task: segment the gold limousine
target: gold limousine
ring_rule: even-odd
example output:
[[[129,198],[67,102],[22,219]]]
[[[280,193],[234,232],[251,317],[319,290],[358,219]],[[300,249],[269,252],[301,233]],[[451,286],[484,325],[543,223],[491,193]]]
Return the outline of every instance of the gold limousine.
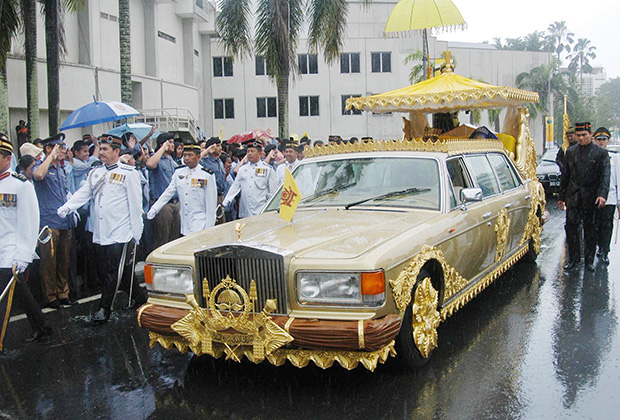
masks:
[[[155,250],[147,259],[145,274],[150,300],[138,310],[138,323],[149,330],[151,344],[240,362],[244,357],[257,364],[265,360],[277,366],[289,362],[301,368],[312,362],[325,369],[337,362],[349,370],[361,364],[370,371],[393,355],[413,369],[425,363],[438,343],[437,327],[520,259],[534,259],[539,251],[546,194],[536,177],[536,154],[529,132],[527,107],[511,107],[506,115],[513,122],[505,127],[513,143],[495,139],[473,139],[453,137],[424,138],[405,135],[397,141],[375,141],[310,148],[293,175],[303,197],[290,223],[279,217],[282,189],[273,196],[260,215],[221,225],[178,239]]]

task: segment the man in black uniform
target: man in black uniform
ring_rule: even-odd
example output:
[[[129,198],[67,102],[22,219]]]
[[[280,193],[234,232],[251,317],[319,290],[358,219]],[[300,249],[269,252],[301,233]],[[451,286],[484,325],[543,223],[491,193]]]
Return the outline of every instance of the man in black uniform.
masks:
[[[595,217],[596,209],[605,206],[608,193],[610,177],[610,164],[607,151],[592,142],[591,126],[589,122],[575,124],[575,134],[578,144],[566,150],[558,203],[559,208],[567,211],[566,220],[566,229],[569,257],[568,261],[564,268],[570,271],[578,266],[580,259],[580,238],[579,225],[583,222],[584,238],[585,268],[590,271],[595,270],[593,266],[597,239]]]
[[[569,145],[568,145],[567,149],[576,144],[577,144],[577,140],[576,140],[574,135],[576,127],[572,126],[567,130],[566,134]],[[565,152],[562,146],[558,150],[555,161],[559,167],[561,172],[563,171]]]

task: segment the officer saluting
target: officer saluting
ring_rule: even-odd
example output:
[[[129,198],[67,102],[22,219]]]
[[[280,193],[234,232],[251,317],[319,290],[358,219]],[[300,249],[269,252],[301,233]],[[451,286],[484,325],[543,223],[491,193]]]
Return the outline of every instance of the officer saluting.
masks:
[[[224,207],[228,207],[239,193],[241,194],[239,206],[239,214],[240,218],[250,217],[258,214],[272,193],[274,193],[278,185],[276,173],[271,167],[260,160],[261,157],[262,147],[259,143],[255,142],[248,145],[246,157],[247,161],[239,168],[237,175],[222,204]]]
[[[199,165],[201,149],[199,144],[188,143],[184,145],[183,159],[186,165],[176,168],[170,184],[151,208],[146,216],[151,221],[168,201],[176,194],[179,198],[180,208],[181,234],[185,236],[215,225],[217,202],[217,188],[215,176],[212,171]],[[215,144],[209,147],[215,148]]]
[[[133,240],[136,244],[140,240],[143,228],[142,213],[142,200],[140,176],[134,167],[118,162],[122,144],[121,138],[104,133],[100,138],[100,159],[103,165],[91,171],[85,183],[71,198],[67,203],[58,209],[59,216],[63,217],[81,207],[90,200],[94,200],[91,210],[91,217],[95,250],[101,261],[99,273],[103,288],[99,311],[94,315],[92,321],[96,325],[108,322],[119,276],[121,264],[126,265],[123,256],[128,254],[128,244]],[[138,304],[145,303],[145,291],[139,288],[135,278],[132,297]],[[130,276],[129,270],[124,270],[122,274]]]
[[[609,188],[610,176],[610,164],[607,151],[592,142],[591,127],[589,122],[575,124],[575,136],[579,144],[566,150],[560,188],[558,205],[562,210],[566,210],[566,230],[569,256],[569,260],[564,269],[569,270],[576,268],[580,260],[580,237],[579,224],[583,223],[584,240],[585,266],[588,271],[594,271],[593,266],[597,242],[595,215],[596,209],[605,206]]]
[[[22,175],[18,175],[10,170],[11,155],[13,150],[13,146],[4,133],[0,133],[0,230],[2,237],[0,244],[0,294],[7,291],[0,303],[0,328],[4,333],[4,315],[9,316],[10,312],[6,310],[9,299],[9,290],[8,286],[13,276],[12,270],[14,266],[20,277],[32,261],[37,241],[39,222],[39,208],[34,186]],[[15,283],[15,297],[21,302],[34,332],[24,340],[27,342],[38,341],[51,334],[51,330],[46,327],[42,313],[27,284],[20,280]],[[0,351],[3,344],[0,338]]]

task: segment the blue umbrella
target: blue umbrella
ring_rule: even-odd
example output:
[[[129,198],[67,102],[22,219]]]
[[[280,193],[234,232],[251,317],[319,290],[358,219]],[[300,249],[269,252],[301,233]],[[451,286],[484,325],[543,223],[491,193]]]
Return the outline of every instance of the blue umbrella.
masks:
[[[108,133],[121,137],[124,133],[129,132],[133,133],[139,141],[143,139],[150,131],[152,127],[151,125],[143,123],[126,123],[108,131]],[[155,139],[159,136],[160,132],[159,130],[155,130],[150,139]]]
[[[111,101],[95,101],[73,111],[62,124],[60,128],[61,131],[73,128],[90,126],[106,122],[114,121],[133,116],[138,115],[138,111],[132,107],[121,102]]]

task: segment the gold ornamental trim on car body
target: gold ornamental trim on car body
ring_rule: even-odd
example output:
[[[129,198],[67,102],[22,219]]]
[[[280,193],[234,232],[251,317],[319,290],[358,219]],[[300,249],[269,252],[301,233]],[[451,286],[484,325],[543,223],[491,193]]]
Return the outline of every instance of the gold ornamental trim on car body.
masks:
[[[438,291],[433,288],[430,277],[426,277],[416,289],[412,309],[412,319],[413,335],[414,341],[423,358],[427,358],[432,350],[438,346],[438,336],[437,329],[441,321],[441,316],[437,309],[438,303]]]
[[[494,227],[497,237],[497,241],[495,257],[495,261],[496,263],[502,260],[505,254],[508,240],[508,234],[510,229],[511,221],[508,215],[508,211],[506,209],[502,209],[498,214],[496,223]]]
[[[506,152],[501,141],[493,139],[476,139],[476,140],[461,138],[444,138],[433,141],[420,139],[404,140],[374,140],[366,142],[344,143],[308,148],[304,151],[305,157],[313,157],[349,153],[375,152],[384,151],[416,151],[446,153],[449,155],[453,155],[465,153],[492,152]]]
[[[268,299],[262,311],[255,313],[255,304],[258,300],[256,284],[253,279],[250,284],[250,295],[234,280],[227,276],[209,293],[207,280],[203,280],[203,294],[207,300],[206,308],[200,308],[193,295],[186,295],[186,301],[192,308],[187,316],[171,325],[171,329],[188,341],[193,352],[197,354],[208,354],[214,356],[223,352],[226,358],[239,362],[250,347],[251,359],[256,363],[260,362],[277,349],[293,341],[293,337],[273,321],[269,315],[277,306],[274,299]],[[216,348],[216,343],[221,345],[221,349]]]
[[[533,242],[534,251],[538,254],[540,252],[542,231],[543,227],[541,222],[541,218],[538,213],[540,209],[540,216],[545,212],[546,202],[544,188],[541,183],[536,180],[530,183],[531,202],[527,220],[523,235],[519,243],[520,246],[527,243],[531,239]]]

